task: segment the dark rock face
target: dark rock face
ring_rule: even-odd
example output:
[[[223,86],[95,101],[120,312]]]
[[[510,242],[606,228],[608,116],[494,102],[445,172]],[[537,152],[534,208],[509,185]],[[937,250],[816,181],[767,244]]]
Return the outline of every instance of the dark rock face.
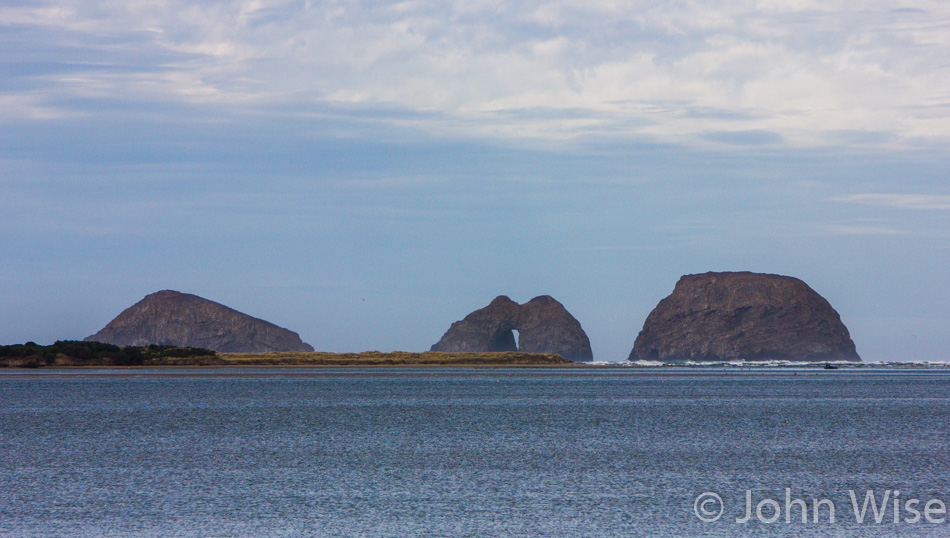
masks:
[[[669,297],[662,300],[650,314],[637,338],[628,360],[698,361],[761,360],[829,361],[836,360],[860,361],[853,342],[839,315],[826,300],[800,280],[792,277],[745,272],[725,273],[710,273],[682,276]]]
[[[519,351],[527,353],[545,353],[558,354],[566,359],[574,361],[592,361],[592,354],[589,340],[578,321],[557,301],[549,296],[539,296],[521,306],[504,296],[498,296],[486,307],[471,313],[462,320],[454,323],[437,343],[431,347],[431,351],[452,352],[476,352]],[[513,330],[519,331],[519,343],[515,342]]]
[[[301,341],[298,334],[265,321],[247,315],[220,304],[194,295],[167,290],[148,295],[142,300],[124,311],[100,331],[84,340],[121,345],[171,345],[210,349],[222,352],[236,352],[255,353],[275,351],[314,351],[311,346]]]

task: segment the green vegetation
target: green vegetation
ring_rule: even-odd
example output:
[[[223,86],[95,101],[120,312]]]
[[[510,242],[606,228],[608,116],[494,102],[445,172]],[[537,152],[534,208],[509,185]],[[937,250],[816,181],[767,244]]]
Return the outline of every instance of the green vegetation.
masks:
[[[70,341],[58,341],[51,345],[44,346],[31,342],[16,345],[0,346],[0,366],[32,368],[46,366],[127,366],[173,364],[180,361],[190,364],[216,358],[217,352],[210,350],[193,348],[157,345],[120,347],[115,345],[96,342]]]

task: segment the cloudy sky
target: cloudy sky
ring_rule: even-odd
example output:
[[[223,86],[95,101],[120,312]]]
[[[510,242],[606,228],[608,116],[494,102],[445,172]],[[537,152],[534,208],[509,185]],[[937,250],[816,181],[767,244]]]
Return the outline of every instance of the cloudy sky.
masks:
[[[297,331],[318,350],[426,350],[455,321],[502,293],[521,303],[543,293],[556,297],[583,323],[598,360],[624,360],[648,313],[684,273],[746,269],[801,277],[837,308],[865,360],[950,360],[950,4],[944,0],[420,1],[0,0],[0,344],[78,339],[93,333],[146,294],[165,288],[194,293]]]

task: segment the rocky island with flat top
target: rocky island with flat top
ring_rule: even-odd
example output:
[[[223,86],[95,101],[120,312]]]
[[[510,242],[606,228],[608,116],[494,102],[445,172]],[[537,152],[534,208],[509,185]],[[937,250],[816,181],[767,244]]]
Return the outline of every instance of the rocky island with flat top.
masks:
[[[628,360],[691,361],[699,362],[784,360],[810,362],[835,361],[860,361],[855,345],[839,315],[824,298],[799,279],[786,276],[745,272],[711,272],[684,276],[677,282],[672,294],[661,301],[649,315],[635,342]]]

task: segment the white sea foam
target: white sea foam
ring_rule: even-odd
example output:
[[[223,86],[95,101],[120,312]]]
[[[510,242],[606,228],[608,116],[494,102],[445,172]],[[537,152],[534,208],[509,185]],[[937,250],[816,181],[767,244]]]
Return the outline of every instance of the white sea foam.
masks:
[[[938,361],[867,361],[857,362],[840,360],[836,361],[801,361],[779,360],[751,361],[676,361],[638,360],[637,361],[611,362],[595,362],[590,364],[607,365],[621,365],[635,367],[676,367],[701,368],[823,368],[826,364],[841,368],[950,368],[950,363]]]
[[[657,367],[664,366],[668,364],[661,361],[651,360],[638,360],[636,361],[628,362],[628,364],[633,366],[652,367]]]
[[[863,366],[890,366],[905,367],[909,366],[930,367],[950,367],[950,362],[942,361],[865,361],[856,364]]]

